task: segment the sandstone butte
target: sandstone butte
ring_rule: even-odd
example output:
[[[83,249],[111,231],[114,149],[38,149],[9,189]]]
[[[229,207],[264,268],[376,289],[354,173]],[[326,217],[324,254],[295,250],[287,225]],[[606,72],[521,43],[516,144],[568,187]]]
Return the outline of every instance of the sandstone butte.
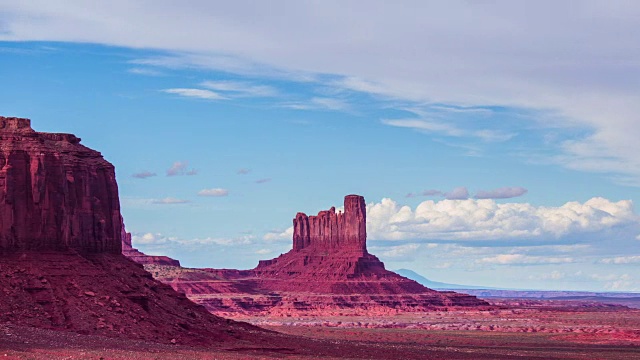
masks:
[[[203,307],[195,304],[169,286],[157,281],[140,265],[121,255],[123,229],[114,167],[97,152],[80,144],[80,138],[70,134],[43,133],[32,130],[29,119],[0,117],[0,324],[5,323],[89,334],[168,343],[214,346],[275,346],[282,343],[282,336],[250,325],[220,318],[211,314]]]
[[[317,316],[328,315],[377,315],[390,313],[428,311],[438,309],[486,307],[487,303],[473,296],[452,292],[441,292],[430,289],[386,269],[381,261],[366,250],[366,206],[363,196],[349,195],[344,198],[344,212],[336,213],[335,208],[320,212],[314,217],[299,212],[293,220],[293,249],[274,259],[260,261],[257,267],[251,270],[209,269],[191,269],[176,267],[147,265],[147,269],[158,279],[166,283],[216,314],[240,318],[249,316],[276,315],[288,316],[303,315]]]

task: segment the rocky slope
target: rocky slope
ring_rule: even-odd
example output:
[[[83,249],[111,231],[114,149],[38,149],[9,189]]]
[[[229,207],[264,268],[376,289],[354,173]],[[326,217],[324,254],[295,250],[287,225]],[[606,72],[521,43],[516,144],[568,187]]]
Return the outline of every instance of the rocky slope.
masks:
[[[334,208],[312,217],[299,212],[293,220],[294,229],[292,250],[274,259],[261,261],[255,269],[249,270],[203,269],[191,269],[157,266],[147,266],[148,270],[158,279],[170,285],[196,302],[204,305],[213,313],[237,317],[267,314],[298,315],[357,314],[364,313],[383,314],[401,311],[425,311],[429,309],[488,306],[486,302],[469,295],[452,292],[439,292],[425,287],[414,281],[387,270],[377,257],[368,253],[366,246],[366,207],[363,197],[356,195],[345,196],[344,213],[336,212]]]
[[[231,321],[211,315],[206,309],[193,303],[170,287],[155,280],[141,266],[121,255],[122,223],[114,167],[97,152],[81,145],[75,135],[42,133],[32,130],[28,119],[0,117],[0,322],[100,335],[171,343],[204,345],[273,342],[273,334],[250,325]]]

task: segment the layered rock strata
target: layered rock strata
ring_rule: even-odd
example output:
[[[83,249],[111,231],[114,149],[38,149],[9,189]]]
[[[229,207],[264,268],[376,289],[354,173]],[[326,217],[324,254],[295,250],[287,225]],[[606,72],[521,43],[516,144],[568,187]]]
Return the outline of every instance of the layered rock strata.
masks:
[[[120,209],[114,167],[97,152],[80,144],[80,138],[70,134],[36,132],[31,128],[29,119],[0,117],[0,251],[25,250],[49,250],[72,249],[81,252],[99,252],[121,253],[121,226]]]
[[[334,207],[313,217],[299,212],[293,220],[293,250],[274,259],[261,261],[253,270],[191,269],[148,266],[148,270],[157,278],[184,293],[195,302],[202,304],[214,313],[229,316],[278,315],[289,316],[294,315],[383,314],[401,311],[425,311],[433,309],[460,307],[487,307],[487,303],[473,296],[452,292],[439,292],[425,287],[414,281],[387,270],[377,257],[368,253],[366,246],[366,205],[363,197],[356,195],[345,196],[344,207],[345,211],[336,213]]]

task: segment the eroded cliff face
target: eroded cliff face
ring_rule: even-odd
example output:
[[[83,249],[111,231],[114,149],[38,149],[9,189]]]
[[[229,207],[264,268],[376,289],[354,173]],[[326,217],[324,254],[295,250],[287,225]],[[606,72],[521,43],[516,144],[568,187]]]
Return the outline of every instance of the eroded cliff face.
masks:
[[[29,250],[56,250],[73,249],[81,252],[100,253],[121,253],[121,222],[118,192],[113,165],[106,161],[101,154],[80,144],[80,138],[70,134],[44,133],[33,131],[29,119],[0,117],[0,251]]]
[[[298,251],[310,247],[317,251],[340,249],[342,251],[357,251],[366,252],[366,205],[363,197],[356,195],[347,195],[344,200],[344,206],[345,212],[336,213],[334,206],[329,210],[319,212],[317,216],[308,216],[303,213],[298,213],[293,221],[294,228],[293,243],[293,250]]]

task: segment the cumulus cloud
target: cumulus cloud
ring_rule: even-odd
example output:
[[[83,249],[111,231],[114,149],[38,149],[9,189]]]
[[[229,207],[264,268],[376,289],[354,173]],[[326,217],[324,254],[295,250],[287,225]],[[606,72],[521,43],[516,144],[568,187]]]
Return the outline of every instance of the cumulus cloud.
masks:
[[[479,190],[474,197],[477,199],[502,199],[518,197],[527,194],[528,190],[522,187],[505,187],[492,190]]]
[[[183,204],[191,202],[188,200],[175,198],[171,197],[166,197],[168,198],[159,199],[155,199],[151,200],[151,203],[154,204],[170,205],[175,204]]]
[[[565,236],[601,231],[627,225],[638,225],[639,219],[633,210],[633,203],[629,200],[614,202],[603,198],[595,197],[583,203],[570,202],[558,207],[533,206],[527,203],[511,203],[499,204],[490,199],[445,200],[438,201],[428,200],[421,203],[414,209],[408,206],[402,206],[393,200],[386,198],[379,203],[370,203],[367,207],[367,228],[370,239],[387,240],[431,239],[448,240],[483,240],[538,239],[547,241]]]
[[[227,189],[219,188],[212,188],[210,189],[204,189],[198,192],[198,195],[201,196],[218,197],[222,197],[226,196],[230,193]]]
[[[151,177],[157,176],[157,174],[153,172],[146,171],[142,171],[142,172],[132,174],[132,176],[133,178],[144,179]]]

